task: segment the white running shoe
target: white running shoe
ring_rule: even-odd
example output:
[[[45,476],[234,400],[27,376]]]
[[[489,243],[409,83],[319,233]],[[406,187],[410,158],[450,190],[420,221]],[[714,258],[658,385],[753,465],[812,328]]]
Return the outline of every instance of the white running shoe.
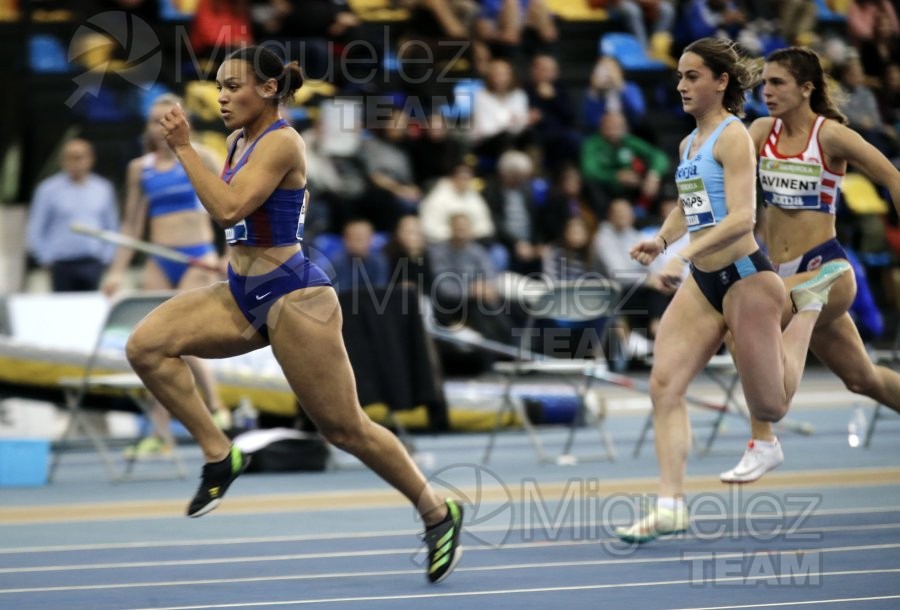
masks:
[[[780,444],[776,438],[773,445],[769,447],[763,447],[752,440],[748,442],[748,447],[736,467],[720,474],[721,481],[727,483],[749,483],[755,481],[768,472],[776,468],[784,462],[784,456]]]
[[[660,537],[672,535],[686,531],[690,526],[690,519],[687,506],[682,502],[673,509],[664,508],[659,506],[645,506],[644,515],[630,526],[616,528],[615,535],[622,540],[629,543],[645,543]]]
[[[830,290],[836,281],[846,272],[851,270],[850,264],[843,260],[835,260],[822,265],[817,275],[806,281],[793,287],[790,292],[793,305],[793,311],[796,313],[803,310],[812,303],[819,303],[819,311],[827,303]]]

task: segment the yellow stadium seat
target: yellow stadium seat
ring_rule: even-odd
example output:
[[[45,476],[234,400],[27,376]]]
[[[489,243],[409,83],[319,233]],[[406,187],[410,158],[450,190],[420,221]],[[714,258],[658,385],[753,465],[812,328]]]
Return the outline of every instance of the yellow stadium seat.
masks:
[[[850,172],[846,174],[841,185],[842,195],[847,205],[854,213],[862,215],[877,214],[887,214],[889,210],[888,204],[878,193],[871,181],[862,174]]]

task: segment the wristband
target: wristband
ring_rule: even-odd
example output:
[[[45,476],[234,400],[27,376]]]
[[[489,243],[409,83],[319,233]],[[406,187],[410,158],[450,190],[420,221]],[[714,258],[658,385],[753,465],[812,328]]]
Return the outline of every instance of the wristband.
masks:
[[[663,241],[664,245],[663,252],[667,252],[666,251],[668,248],[668,243],[666,239],[660,234],[657,234],[657,238],[658,237]]]

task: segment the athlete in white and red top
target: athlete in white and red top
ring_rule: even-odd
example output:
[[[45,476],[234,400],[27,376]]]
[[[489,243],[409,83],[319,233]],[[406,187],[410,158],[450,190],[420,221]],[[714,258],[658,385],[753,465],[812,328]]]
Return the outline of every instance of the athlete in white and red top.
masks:
[[[751,125],[750,132],[760,156],[759,175],[767,208],[765,214],[766,240],[769,256],[788,288],[806,280],[823,264],[831,260],[847,258],[836,238],[835,213],[841,181],[849,163],[877,184],[886,186],[896,207],[900,211],[900,172],[874,147],[845,125],[846,120],[830,98],[819,57],[810,49],[793,47],[774,51],[767,59],[763,71],[764,97],[771,116],[758,119]],[[847,388],[900,411],[900,373],[872,364],[857,330],[847,311],[854,300],[856,287],[852,274],[846,274],[837,281],[819,318],[809,346],[813,353],[844,382]],[[725,482],[751,482],[781,463],[783,456],[770,424],[753,420],[753,439],[737,467],[720,475]],[[791,310],[789,301],[784,309],[783,324],[790,320]]]
[[[785,128],[784,121],[776,117],[760,153],[759,176],[766,205],[788,210],[816,211],[835,215],[844,171],[833,171],[823,160],[823,154],[819,136],[827,117],[819,115],[815,118],[806,143],[806,147],[800,154],[787,156],[779,152],[778,145]]]

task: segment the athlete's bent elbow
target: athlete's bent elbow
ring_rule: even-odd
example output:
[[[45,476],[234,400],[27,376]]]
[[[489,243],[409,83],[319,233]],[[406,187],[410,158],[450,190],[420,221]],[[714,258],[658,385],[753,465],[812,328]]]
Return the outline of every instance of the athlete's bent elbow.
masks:
[[[235,225],[243,219],[244,215],[240,214],[237,210],[227,210],[213,215],[213,219],[219,227],[226,229]]]
[[[753,232],[755,224],[754,216],[751,214],[741,214],[735,218],[735,228],[741,235]]]
[[[224,230],[236,224],[236,221],[232,221],[225,217],[220,215],[212,215],[211,217],[218,227]]]

